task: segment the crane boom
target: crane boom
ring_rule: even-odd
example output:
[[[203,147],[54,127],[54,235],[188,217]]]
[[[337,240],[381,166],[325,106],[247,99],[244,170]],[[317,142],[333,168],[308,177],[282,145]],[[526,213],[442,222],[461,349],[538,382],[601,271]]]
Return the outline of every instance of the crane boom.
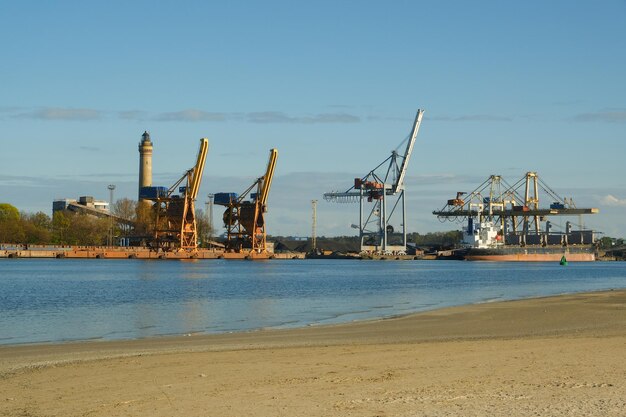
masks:
[[[197,158],[196,164],[193,169],[193,175],[191,181],[188,197],[194,200],[197,198],[198,193],[206,161],[208,150],[208,139],[203,137],[200,141],[200,145],[198,153]]]
[[[406,172],[408,165],[409,160],[412,152],[419,129],[424,111],[420,109],[418,109],[414,122],[410,138],[405,151],[397,180],[393,186],[393,193],[395,193],[399,190],[403,188],[403,183]]]
[[[277,159],[278,153],[277,149],[270,149],[270,155],[265,175],[264,176],[263,183],[258,202],[263,206],[266,204],[274,173]]]

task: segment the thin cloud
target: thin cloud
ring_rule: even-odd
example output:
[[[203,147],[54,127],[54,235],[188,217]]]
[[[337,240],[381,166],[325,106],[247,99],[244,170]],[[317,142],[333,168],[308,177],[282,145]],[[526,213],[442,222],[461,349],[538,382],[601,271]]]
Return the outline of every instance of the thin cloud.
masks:
[[[626,111],[622,110],[609,110],[611,111],[606,111],[591,113],[584,113],[574,116],[574,120],[580,122],[599,122],[618,123],[622,123],[626,122]]]
[[[163,122],[223,122],[235,120],[259,124],[281,123],[286,124],[330,124],[357,123],[362,120],[359,116],[343,112],[336,112],[307,115],[292,115],[277,111],[265,111],[244,113],[230,112],[211,112],[198,109],[188,109],[177,111],[155,113],[139,110],[106,111],[84,108],[73,108],[51,107],[28,109],[4,106],[0,108],[0,114],[6,114],[9,118],[57,121],[89,121],[101,119],[105,116],[117,116],[120,120],[141,121],[149,120]],[[333,107],[341,107],[339,104]]]
[[[137,172],[103,172],[101,173],[81,173],[80,176],[83,177],[94,177],[100,179],[104,178],[108,178],[115,177],[113,178],[133,179],[137,177]],[[74,177],[77,175],[73,174],[71,175],[65,175],[65,177]]]
[[[157,121],[172,121],[195,122],[222,122],[227,120],[228,114],[216,112],[211,112],[195,109],[187,109],[182,111],[161,113],[153,119]]]
[[[21,110],[21,108],[13,106],[0,106],[0,113],[13,113]]]
[[[84,151],[91,152],[100,152],[101,150],[101,148],[90,146],[80,146],[79,149]]]
[[[11,175],[0,175],[0,186],[15,186],[20,187],[22,186],[27,187],[34,186],[38,186],[38,177],[25,176],[19,175],[21,176]]]
[[[245,151],[243,152],[228,152],[220,153],[219,156],[222,157],[235,157],[250,156],[254,156],[259,155],[255,152],[249,151]]]
[[[466,122],[472,121],[491,122],[509,122],[513,120],[511,117],[493,115],[481,114],[477,114],[473,115],[451,116],[435,116],[429,117],[429,120],[436,121]]]
[[[137,110],[131,110],[129,111],[121,111],[117,112],[117,114],[120,119],[127,120],[139,120],[137,121],[145,120],[149,117],[147,113],[148,112]]]
[[[332,104],[327,106],[327,107],[332,108],[351,109],[355,107],[351,105],[339,104]]]
[[[600,203],[603,205],[607,206],[622,207],[626,207],[626,199],[621,199],[614,196],[610,194],[608,194],[600,199]]]
[[[101,111],[93,109],[81,108],[71,108],[47,107],[23,113],[19,113],[13,116],[14,117],[20,119],[52,120],[67,121],[88,121],[101,119],[102,115]]]
[[[268,111],[263,112],[253,112],[247,114],[247,120],[251,123],[258,123],[262,124],[271,123],[283,123],[306,124],[344,123],[356,123],[360,121],[360,117],[345,113],[326,113],[308,116],[291,116],[282,112]]]
[[[324,113],[315,115],[299,116],[289,115],[283,112],[271,111],[252,112],[248,113],[222,112],[209,112],[197,109],[185,109],[187,110],[160,113],[151,117],[147,116],[145,112],[137,111],[118,112],[118,117],[129,120],[142,120],[149,119],[157,121],[198,122],[223,122],[231,120],[241,120],[251,123],[266,124],[273,123],[296,124],[346,123],[355,123],[360,121],[360,117],[345,113]]]
[[[134,183],[134,179],[136,178],[136,174],[126,176],[115,173],[108,174],[63,174],[51,176],[39,176],[35,177],[31,176],[0,175],[0,187],[35,188],[49,189],[54,188],[64,187],[68,189],[73,189],[79,184],[86,184],[88,185],[101,183],[105,177],[120,177],[127,181],[123,181],[118,178],[118,183],[130,182]]]
[[[461,184],[465,185],[470,184],[477,186],[487,178],[476,175],[460,175],[448,173],[444,173],[442,174],[431,174],[411,175],[407,176],[405,182],[409,184],[411,187],[416,186],[424,186],[450,184]]]
[[[398,121],[405,122],[413,119],[408,118],[406,117],[383,116],[371,115],[366,117],[366,120],[371,121]]]

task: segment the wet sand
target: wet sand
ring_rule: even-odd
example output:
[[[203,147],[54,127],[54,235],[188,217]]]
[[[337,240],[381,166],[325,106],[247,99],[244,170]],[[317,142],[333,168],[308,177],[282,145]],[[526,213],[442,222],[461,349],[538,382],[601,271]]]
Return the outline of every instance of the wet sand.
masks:
[[[623,416],[626,409],[626,290],[621,290],[449,308],[398,318],[341,325],[208,336],[200,335],[113,342],[94,342],[0,347],[0,416],[484,416],[561,416]]]

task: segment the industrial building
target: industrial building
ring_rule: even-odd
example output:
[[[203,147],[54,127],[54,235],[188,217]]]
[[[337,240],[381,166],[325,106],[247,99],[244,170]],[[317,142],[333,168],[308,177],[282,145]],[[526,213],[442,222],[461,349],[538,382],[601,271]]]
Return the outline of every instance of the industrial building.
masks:
[[[68,210],[71,211],[78,211],[84,209],[90,209],[99,211],[105,213],[109,213],[109,202],[102,200],[96,200],[91,196],[82,196],[77,199],[57,199],[53,201],[53,214],[58,211]]]

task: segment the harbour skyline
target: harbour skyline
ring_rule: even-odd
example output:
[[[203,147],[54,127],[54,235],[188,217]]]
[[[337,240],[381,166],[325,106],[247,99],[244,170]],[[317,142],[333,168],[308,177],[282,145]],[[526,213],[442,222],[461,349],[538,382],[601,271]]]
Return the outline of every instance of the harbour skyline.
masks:
[[[136,147],[146,129],[154,142],[153,184],[169,186],[193,164],[197,139],[207,136],[211,142],[198,207],[210,192],[241,192],[263,172],[267,150],[277,148],[282,152],[269,198],[268,232],[273,235],[309,235],[312,199],[318,199],[318,235],[351,235],[359,214],[355,205],[331,205],[320,200],[323,192],[349,189],[354,178],[365,175],[405,139],[417,107],[426,110],[406,179],[409,230],[420,232],[459,229],[457,223],[439,223],[432,214],[458,191],[471,191],[489,176],[497,173],[513,183],[528,171],[537,171],[561,196],[572,197],[578,206],[600,207],[600,214],[586,219],[588,225],[610,236],[626,236],[626,169],[623,164],[626,85],[621,81],[626,70],[626,55],[621,44],[626,34],[626,4],[620,0],[595,5],[561,2],[504,4],[492,2],[438,4],[394,2],[384,7],[376,3],[359,3],[359,7],[329,2],[301,5],[284,2],[208,5],[201,2],[153,4],[149,2],[90,4],[67,2],[31,5],[22,3],[0,5],[0,33],[7,41],[1,73],[4,91],[0,101],[0,199],[26,211],[51,213],[52,199],[88,195],[107,200],[109,184],[116,184],[116,198],[136,198],[138,157]]]

